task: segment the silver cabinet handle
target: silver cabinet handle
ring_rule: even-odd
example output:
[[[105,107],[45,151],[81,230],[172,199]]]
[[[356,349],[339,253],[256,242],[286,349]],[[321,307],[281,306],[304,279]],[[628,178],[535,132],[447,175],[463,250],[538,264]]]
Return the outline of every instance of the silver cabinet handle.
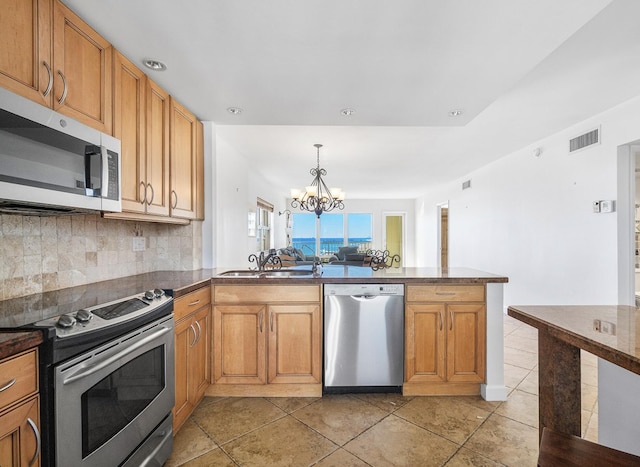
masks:
[[[270,313],[270,331],[273,332],[273,324],[274,320],[273,317],[274,313]]]
[[[33,457],[29,463],[29,467],[31,467],[36,461],[40,454],[41,448],[41,440],[40,433],[35,423],[31,418],[27,418],[27,423],[29,424],[33,431],[36,438],[36,451]]]
[[[0,388],[0,392],[2,392],[8,389],[13,386],[16,382],[17,381],[15,377],[8,382],[8,383],[1,387]]]
[[[436,295],[445,296],[451,296],[456,295],[456,292],[436,292]]]
[[[147,198],[147,192],[146,188],[145,183],[146,182],[142,181],[140,183],[140,189],[141,187],[144,191],[144,196],[142,197],[141,204],[145,205]]]
[[[171,192],[174,197],[175,201],[172,206],[172,209],[175,209],[177,207],[178,201],[178,196],[175,190],[171,190],[173,191]]]
[[[198,343],[201,337],[202,331],[201,327],[198,321],[195,321],[195,323],[198,328],[197,340],[196,341],[194,344],[194,345]]]
[[[453,318],[454,320],[453,314],[451,310],[449,310],[450,320],[450,325],[449,329],[452,330],[453,330]]]
[[[194,347],[198,339],[198,337],[197,332],[195,328],[192,323],[192,325],[190,325],[190,329],[193,331],[194,335],[194,339],[192,343],[191,342],[190,347]]]
[[[151,198],[147,203],[147,205],[151,205],[153,202],[155,196],[155,192],[152,185],[149,183],[148,182],[147,187],[151,189]],[[145,196],[146,198],[146,193]]]
[[[262,310],[259,314],[259,329],[262,334],[263,331],[263,314]]]
[[[44,92],[43,93],[43,97],[47,97],[51,91],[51,90],[53,86],[53,74],[49,65],[46,61],[41,62],[46,69],[48,73],[48,84]]]
[[[442,311],[439,312],[440,320],[440,329],[442,332],[443,326],[443,315]]]
[[[62,105],[66,99],[68,90],[66,78],[63,73],[59,70],[58,69],[58,73],[62,79],[63,83],[63,91],[62,95],[58,101],[58,105]]]

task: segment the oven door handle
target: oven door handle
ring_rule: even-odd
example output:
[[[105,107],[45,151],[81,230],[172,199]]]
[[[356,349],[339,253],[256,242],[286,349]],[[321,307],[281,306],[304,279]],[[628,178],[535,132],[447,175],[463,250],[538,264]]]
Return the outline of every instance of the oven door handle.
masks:
[[[91,366],[82,367],[73,373],[63,379],[63,385],[66,385],[88,376],[101,370],[116,361],[127,355],[132,353],[161,336],[169,332],[173,332],[171,328],[163,327],[134,343],[123,350],[105,358],[101,361],[91,364]]]

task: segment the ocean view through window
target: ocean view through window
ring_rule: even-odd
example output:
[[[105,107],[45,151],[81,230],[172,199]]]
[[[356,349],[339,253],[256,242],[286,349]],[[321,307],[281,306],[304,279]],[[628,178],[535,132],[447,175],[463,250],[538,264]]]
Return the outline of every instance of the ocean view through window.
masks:
[[[364,252],[372,247],[372,213],[357,213],[341,214],[325,213],[320,218],[320,251],[316,253],[316,218],[315,214],[293,213],[292,242],[293,247],[300,249],[306,255],[329,255],[337,252],[340,246],[353,246],[358,247],[358,251]]]

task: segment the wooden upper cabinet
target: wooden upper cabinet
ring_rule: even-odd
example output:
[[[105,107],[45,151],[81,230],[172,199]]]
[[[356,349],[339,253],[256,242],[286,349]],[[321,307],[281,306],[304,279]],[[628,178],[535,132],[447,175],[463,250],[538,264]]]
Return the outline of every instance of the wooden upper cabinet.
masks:
[[[171,135],[170,141],[171,177],[171,196],[170,200],[171,210],[171,216],[194,220],[197,216],[197,164],[197,149],[196,138],[198,121],[195,116],[171,97],[170,131]]]
[[[168,216],[170,211],[169,207],[170,193],[170,95],[151,80],[147,78],[146,107],[146,170],[147,196],[146,209],[148,214]]]
[[[112,120],[112,46],[70,10],[58,1],[54,1],[53,17],[53,71],[54,76],[53,97],[53,109],[106,133],[111,134]]]
[[[196,200],[196,220],[205,220],[205,209],[204,178],[204,145],[203,124],[199,120],[196,127],[196,155],[197,159],[196,172],[197,185]]]
[[[51,55],[51,0],[3,0],[0,18],[0,80],[0,86],[50,108],[52,100],[53,74]]]
[[[121,187],[122,207],[124,211],[144,213],[149,195],[146,182],[145,130],[146,102],[146,75],[121,54],[114,50],[113,125],[113,136],[121,140]]]

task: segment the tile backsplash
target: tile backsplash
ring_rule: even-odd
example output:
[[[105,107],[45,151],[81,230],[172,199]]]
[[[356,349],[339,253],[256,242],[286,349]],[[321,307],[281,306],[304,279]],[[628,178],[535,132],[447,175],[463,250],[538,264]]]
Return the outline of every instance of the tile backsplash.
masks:
[[[185,226],[104,219],[97,215],[84,215],[47,217],[0,215],[0,300],[148,272],[160,270],[193,270],[202,268],[202,223],[195,221]],[[142,237],[145,241],[145,251],[133,251],[134,237]]]

